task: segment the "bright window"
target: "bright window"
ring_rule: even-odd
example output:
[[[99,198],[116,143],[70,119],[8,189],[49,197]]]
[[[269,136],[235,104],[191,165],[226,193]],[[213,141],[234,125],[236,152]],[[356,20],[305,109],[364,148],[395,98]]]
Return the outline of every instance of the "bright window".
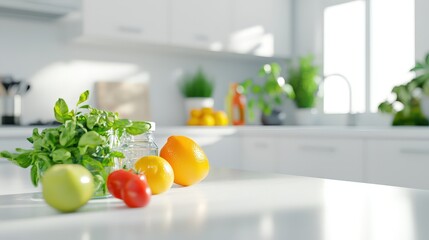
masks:
[[[371,0],[370,4],[371,13],[370,17],[371,21],[370,38],[370,62],[371,66],[370,77],[371,82],[370,87],[370,111],[375,112],[379,103],[385,100],[389,95],[393,86],[409,81],[413,77],[409,70],[415,65],[415,5],[414,0]]]
[[[350,83],[352,91],[352,112],[363,112],[365,109],[365,51],[366,47],[365,42],[365,1],[354,1],[348,3],[332,6],[325,9],[324,18],[324,75],[329,76],[335,74],[342,74],[347,80],[334,76],[325,78],[323,86],[324,92],[324,113],[344,113],[349,112],[349,94],[350,96],[346,81]]]
[[[340,4],[326,7],[324,13],[324,75],[341,74],[347,78],[352,90],[352,112],[376,112],[378,104],[388,98],[393,86],[410,80],[412,76],[409,72],[415,61],[415,5],[414,0],[355,0]],[[324,100],[323,107],[325,113],[344,113],[349,111],[349,95],[346,81],[338,77],[329,77],[324,80]]]

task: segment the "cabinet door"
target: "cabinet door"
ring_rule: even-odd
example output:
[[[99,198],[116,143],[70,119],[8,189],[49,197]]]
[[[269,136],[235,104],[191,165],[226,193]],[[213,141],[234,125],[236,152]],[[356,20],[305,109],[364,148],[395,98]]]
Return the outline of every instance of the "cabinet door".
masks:
[[[243,155],[242,164],[242,168],[245,170],[264,172],[276,172],[276,168],[277,160],[279,157],[277,153],[276,142],[279,138],[261,137],[245,136],[242,140],[242,151]]]
[[[176,45],[220,51],[225,49],[225,45],[230,28],[231,2],[228,0],[219,0],[215,1],[209,0],[172,0],[171,23],[172,21],[171,32],[172,43]]]
[[[144,40],[159,43],[163,43],[167,42],[168,36],[168,0],[123,0],[119,1],[115,0],[83,0],[83,28],[84,34],[107,37],[126,39]]]
[[[291,0],[254,0],[250,1],[242,0],[234,0],[233,20],[232,23],[233,27],[229,41],[229,50],[240,53],[246,53],[264,56],[289,56],[291,47],[290,35],[291,27]]]
[[[283,173],[297,175],[334,179],[356,181],[363,181],[363,140],[349,139],[330,139],[322,138],[318,139],[312,138],[283,138],[278,144],[278,149],[281,150],[281,158],[276,168]]]
[[[429,141],[407,140],[371,140],[367,141],[368,155],[366,167],[367,182],[372,183],[391,185],[405,187],[429,189]]]

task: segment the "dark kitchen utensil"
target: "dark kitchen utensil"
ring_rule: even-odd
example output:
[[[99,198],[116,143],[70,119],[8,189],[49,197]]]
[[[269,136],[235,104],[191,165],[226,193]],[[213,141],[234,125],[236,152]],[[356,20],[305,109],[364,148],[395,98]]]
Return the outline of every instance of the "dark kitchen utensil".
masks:
[[[5,90],[7,95],[16,95],[19,88],[20,83],[21,85],[21,81],[19,81],[15,80],[12,76],[2,76],[1,78],[0,76],[0,80]]]
[[[30,85],[24,82],[20,82],[22,83],[20,84],[18,90],[16,94],[21,95],[23,95],[27,93],[30,89],[31,88]]]

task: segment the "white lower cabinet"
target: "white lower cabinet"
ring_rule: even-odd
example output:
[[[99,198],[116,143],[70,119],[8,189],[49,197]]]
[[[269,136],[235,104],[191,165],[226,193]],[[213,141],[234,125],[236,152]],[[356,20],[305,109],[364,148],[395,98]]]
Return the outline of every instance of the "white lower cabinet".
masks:
[[[243,169],[256,171],[273,172],[295,175],[354,181],[363,181],[363,140],[311,138],[311,137],[300,138],[290,137],[244,137],[242,140],[243,162],[242,163]]]
[[[241,144],[242,157],[241,161],[241,168],[245,170],[267,172],[275,172],[278,159],[279,159],[278,151],[276,143],[280,139],[275,137],[260,137],[246,136],[241,139],[242,143]]]
[[[404,187],[415,188],[429,189],[429,140],[390,140],[384,139],[382,140],[367,140],[367,153],[368,155],[366,163],[366,182]]]
[[[303,137],[305,138],[282,138],[277,147],[280,152],[279,157],[281,158],[277,166],[277,171],[289,174],[316,177],[332,179],[356,181],[363,181],[363,160],[364,156],[363,141],[358,139],[344,139],[338,138],[332,139]]]
[[[155,132],[155,140],[160,150],[171,134],[188,136],[194,140],[202,147],[209,159],[211,165],[215,168],[231,168],[262,172],[270,172],[295,175],[380,184],[421,189],[429,189],[429,139],[423,138],[416,138],[400,139],[397,135],[393,138],[365,136],[336,136],[319,134],[300,136],[285,134],[259,132],[249,133],[226,129],[213,132],[213,128],[195,130],[186,128],[185,130],[168,129]],[[0,193],[35,190],[31,185],[29,174],[29,169],[22,169],[0,158],[0,179],[10,179],[11,184],[2,188]],[[0,139],[1,150],[13,151],[15,147],[31,148],[31,144],[23,137],[32,135],[30,129],[28,133],[17,137],[6,135]]]

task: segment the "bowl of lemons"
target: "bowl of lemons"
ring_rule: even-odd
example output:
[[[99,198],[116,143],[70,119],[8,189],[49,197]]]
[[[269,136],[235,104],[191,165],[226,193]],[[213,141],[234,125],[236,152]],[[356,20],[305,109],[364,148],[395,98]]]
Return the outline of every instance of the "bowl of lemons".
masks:
[[[187,122],[188,127],[189,126],[226,126],[229,124],[229,120],[227,114],[223,111],[207,107],[204,107],[199,109],[195,108],[190,110]]]

